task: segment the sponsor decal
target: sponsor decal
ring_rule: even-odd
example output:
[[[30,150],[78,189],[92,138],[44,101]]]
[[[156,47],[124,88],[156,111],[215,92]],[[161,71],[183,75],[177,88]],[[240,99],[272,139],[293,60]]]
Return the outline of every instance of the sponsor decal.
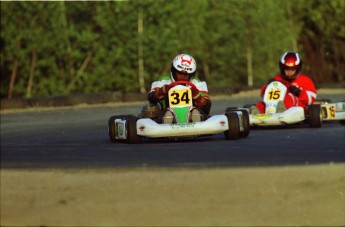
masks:
[[[252,118],[261,120],[269,118],[273,115],[271,114],[255,114],[257,115],[253,115]]]
[[[146,126],[140,126],[139,129],[140,131],[144,131],[145,127]]]
[[[192,59],[190,59],[188,60],[183,58],[183,56],[181,56],[181,64],[186,63],[184,62],[188,63],[189,66],[192,62]]]
[[[173,124],[171,125],[171,129],[178,129],[189,128],[193,128],[195,127],[195,123],[191,122],[193,123],[183,124]]]
[[[179,65],[177,65],[177,68],[179,68],[186,71],[192,71],[192,68],[184,67],[183,67]],[[185,64],[182,66],[187,66]]]
[[[275,113],[275,109],[271,107],[270,106],[267,110],[268,113]]]
[[[225,121],[222,121],[218,123],[222,124],[220,125],[223,126],[225,125]]]

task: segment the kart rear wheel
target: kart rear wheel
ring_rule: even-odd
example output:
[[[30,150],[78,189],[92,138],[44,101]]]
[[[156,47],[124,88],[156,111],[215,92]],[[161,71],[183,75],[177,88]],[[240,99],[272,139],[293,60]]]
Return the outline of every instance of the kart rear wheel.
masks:
[[[134,144],[141,143],[142,139],[142,137],[137,134],[136,125],[139,118],[132,115],[128,115],[126,119],[126,123],[127,137],[127,143]]]
[[[237,113],[233,112],[226,112],[225,114],[228,120],[228,127],[229,129],[224,132],[225,138],[228,140],[235,140],[239,138],[240,136],[240,132],[239,117]]]
[[[315,128],[320,128],[322,124],[322,117],[321,106],[317,104],[318,105],[310,105],[308,108],[308,118],[310,126],[310,127]]]

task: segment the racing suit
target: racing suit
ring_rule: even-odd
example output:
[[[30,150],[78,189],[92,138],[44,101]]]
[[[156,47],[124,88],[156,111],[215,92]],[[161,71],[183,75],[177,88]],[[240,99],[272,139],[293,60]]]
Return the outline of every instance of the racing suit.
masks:
[[[315,86],[311,78],[305,75],[300,73],[296,78],[291,81],[285,80],[282,75],[279,74],[274,76],[270,81],[278,81],[284,84],[287,88],[287,93],[284,99],[284,103],[286,108],[287,109],[293,106],[298,106],[303,107],[306,112],[306,106],[314,103],[316,99],[317,95]],[[255,106],[259,109],[260,113],[265,113],[265,106],[264,102],[258,102]],[[266,88],[269,83],[268,83],[261,87],[261,96],[263,96],[265,92]]]
[[[201,96],[203,97],[202,102],[198,102],[198,101],[193,99],[193,105],[200,110],[202,114],[207,115],[210,113],[211,106],[211,102],[208,93],[207,83],[205,81],[201,81],[198,77],[194,77],[189,81],[194,84],[199,91]],[[160,88],[165,85],[168,85],[172,83],[171,77],[167,75],[162,77],[157,81],[154,81],[151,86],[151,90],[148,94],[148,100],[150,103],[155,104],[159,103],[162,107],[162,109],[166,109],[168,106],[168,97],[164,97],[162,100],[158,100],[154,95],[156,91]]]

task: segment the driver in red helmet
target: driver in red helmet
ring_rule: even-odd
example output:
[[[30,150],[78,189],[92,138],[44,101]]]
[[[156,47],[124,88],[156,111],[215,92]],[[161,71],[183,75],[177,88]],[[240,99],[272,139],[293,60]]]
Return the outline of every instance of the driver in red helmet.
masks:
[[[265,84],[261,89],[261,96],[263,96],[265,92],[266,88],[268,84],[274,81],[278,81],[283,83],[287,87],[288,91],[283,103],[280,104],[284,106],[277,107],[282,111],[289,108],[293,106],[302,106],[306,111],[306,106],[314,103],[316,99],[316,89],[314,83],[311,78],[301,73],[302,65],[302,61],[298,53],[294,52],[285,52],[281,57],[279,62],[280,74],[276,75]],[[264,102],[258,102],[256,105],[257,110],[251,111],[253,113],[265,113],[265,106]]]
[[[196,72],[197,66],[195,59],[191,56],[187,54],[178,54],[173,60],[171,66],[170,75],[163,76],[157,81],[153,82],[151,86],[151,90],[148,94],[148,101],[150,106],[155,106],[159,105],[163,111],[162,122],[165,123],[173,123],[173,115],[170,111],[166,111],[168,100],[167,94],[170,88],[170,84],[177,81],[185,81],[190,82],[195,85],[195,88],[192,88],[193,104],[196,108],[192,110],[191,115],[191,121],[194,122],[205,120],[205,119],[210,112],[211,106],[211,102],[208,93],[207,83],[205,81],[201,81],[198,77],[195,76]]]

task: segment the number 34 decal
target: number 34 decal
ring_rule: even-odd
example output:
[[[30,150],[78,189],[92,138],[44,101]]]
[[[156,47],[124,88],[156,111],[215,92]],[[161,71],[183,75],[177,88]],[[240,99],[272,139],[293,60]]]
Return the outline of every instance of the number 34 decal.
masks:
[[[189,90],[174,90],[169,94],[170,106],[180,106],[191,105],[191,101],[192,101],[190,97],[191,97],[191,91]]]

